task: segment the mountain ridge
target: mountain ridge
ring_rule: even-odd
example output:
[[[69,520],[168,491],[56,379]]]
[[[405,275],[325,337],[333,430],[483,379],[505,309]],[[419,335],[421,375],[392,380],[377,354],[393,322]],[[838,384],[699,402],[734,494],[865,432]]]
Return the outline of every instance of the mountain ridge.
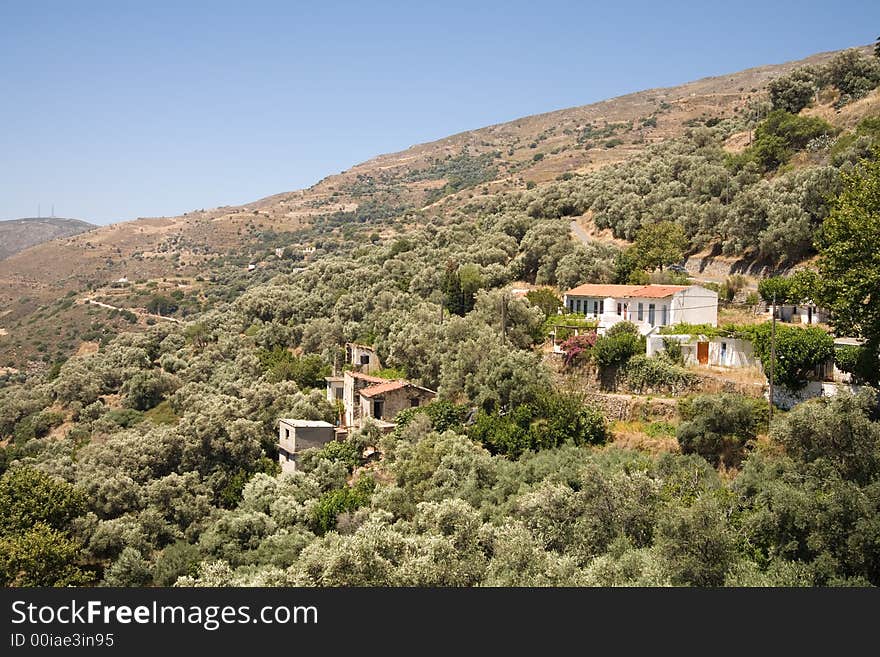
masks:
[[[0,260],[4,259],[39,244],[60,238],[68,237],[95,229],[96,225],[82,220],[62,217],[28,217],[8,220],[0,220]]]

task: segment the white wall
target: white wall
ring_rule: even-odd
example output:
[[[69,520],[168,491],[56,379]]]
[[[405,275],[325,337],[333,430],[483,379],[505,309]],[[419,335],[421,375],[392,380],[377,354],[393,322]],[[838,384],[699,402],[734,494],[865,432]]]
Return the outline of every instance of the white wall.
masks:
[[[334,405],[337,400],[342,400],[343,382],[342,380],[338,381],[328,381],[327,385],[326,395],[328,402]]]
[[[598,297],[591,297],[576,295],[570,296],[566,294],[563,298],[563,303],[567,312],[580,313],[590,317],[597,317],[601,314],[594,313],[593,308],[594,302],[602,301],[604,306],[600,305],[600,310],[607,314],[611,307],[609,304],[613,303],[613,299],[608,298],[602,299]],[[577,302],[580,301],[580,308],[578,311]]]
[[[727,367],[746,367],[755,366],[760,363],[754,354],[754,348],[750,341],[734,338],[713,338],[709,343],[709,365]]]
[[[639,322],[638,311],[639,304],[642,304],[642,321],[648,323],[652,326],[661,326],[673,324],[672,320],[671,297],[665,298],[630,298],[625,300],[628,305],[627,318],[633,322]],[[650,306],[654,304],[654,320],[652,324],[650,321]],[[664,314],[664,307],[666,310]]]
[[[664,342],[664,339],[673,340],[682,344],[687,344],[692,340],[692,336],[683,334],[676,334],[674,335],[651,335],[647,337],[646,344],[646,355],[651,357],[666,350]]]
[[[815,381],[809,381],[804,388],[797,391],[793,391],[783,386],[776,386],[774,390],[774,398],[776,406],[785,410],[789,410],[798,404],[812,398],[835,396],[841,390],[846,390],[855,394],[860,390],[861,386],[843,383],[838,383]],[[769,399],[769,391],[764,395],[765,399]]]
[[[672,318],[670,323],[707,324],[717,327],[718,321],[718,293],[701,286],[692,286],[684,290],[674,293],[672,301]]]
[[[609,324],[617,321],[617,305],[626,306],[624,319],[638,323],[638,305],[642,304],[642,321],[649,322],[650,304],[655,306],[653,326],[673,325],[678,323],[707,324],[717,327],[718,296],[716,292],[700,286],[693,286],[665,298],[618,298],[608,297],[604,298],[604,312],[598,318]],[[596,297],[574,296],[564,295],[564,305],[569,312],[577,312],[576,306],[573,311],[571,302],[581,301],[581,313],[589,317],[596,317],[593,311],[593,302],[600,300]]]

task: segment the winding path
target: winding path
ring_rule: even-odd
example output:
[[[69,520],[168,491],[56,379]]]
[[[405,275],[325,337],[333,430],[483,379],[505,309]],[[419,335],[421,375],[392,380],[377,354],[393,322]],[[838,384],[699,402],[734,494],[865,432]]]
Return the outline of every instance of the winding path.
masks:
[[[94,305],[112,310],[116,310],[121,312],[126,311],[131,312],[140,317],[159,319],[177,323],[181,323],[180,319],[145,312],[141,310],[124,308],[97,301],[91,298],[80,299],[81,303]]]

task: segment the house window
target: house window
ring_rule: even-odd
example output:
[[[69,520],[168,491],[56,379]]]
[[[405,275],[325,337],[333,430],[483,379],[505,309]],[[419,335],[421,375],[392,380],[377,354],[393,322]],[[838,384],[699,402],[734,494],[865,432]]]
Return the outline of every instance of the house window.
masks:
[[[648,325],[655,326],[656,312],[655,304],[652,303],[648,305]]]
[[[291,429],[287,428],[285,430],[285,436],[286,438],[290,438],[290,430]]]
[[[575,312],[580,313],[581,311],[581,300],[579,299],[575,301],[575,304],[576,308]]]
[[[643,303],[639,302],[637,308],[637,317],[638,321],[643,321],[644,319],[644,308]]]
[[[382,419],[384,408],[384,400],[375,400],[373,403],[373,417],[377,419]]]
[[[368,365],[370,362],[370,358],[369,354],[361,354],[360,357],[360,364],[363,365]]]
[[[419,397],[415,397],[410,400],[410,406],[413,407],[418,407],[419,405]]]
[[[723,363],[726,359],[727,351],[727,343],[722,341],[721,346],[721,358]]]
[[[343,398],[343,388],[339,387],[335,389],[335,398],[338,400]]]
[[[622,315],[622,305],[621,303],[617,303],[617,315],[620,316]]]
[[[604,314],[604,299],[601,299],[599,302],[599,314]]]
[[[599,302],[595,300],[593,302],[593,315],[598,315],[599,313]]]
[[[666,325],[667,323],[667,311],[668,309],[666,305],[663,305],[661,311],[661,325]]]
[[[568,302],[569,310],[570,312],[574,312],[575,305],[575,301],[573,299],[569,299]]]

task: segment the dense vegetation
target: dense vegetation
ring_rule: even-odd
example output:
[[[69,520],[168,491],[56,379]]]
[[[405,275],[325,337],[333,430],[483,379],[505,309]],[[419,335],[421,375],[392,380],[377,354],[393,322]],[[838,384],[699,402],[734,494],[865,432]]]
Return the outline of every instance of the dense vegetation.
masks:
[[[654,148],[624,164],[525,191],[478,197],[459,210],[401,216],[397,209],[366,203],[355,212],[330,214],[295,237],[316,246],[311,262],[276,276],[215,283],[209,304],[187,325],[164,323],[103,341],[97,353],[73,357],[45,376],[5,380],[0,389],[0,580],[1,584],[212,585],[880,585],[880,424],[874,391],[801,404],[769,425],[758,403],[738,396],[693,395],[678,406],[677,451],[659,456],[609,445],[614,429],[598,408],[560,383],[568,373],[597,369],[592,389],[621,383],[636,391],[683,393],[694,383],[673,352],[647,359],[642,338],[625,322],[601,338],[588,332],[565,342],[567,368],[550,368],[537,349],[553,326],[558,297],[549,290],[514,299],[505,288],[516,280],[552,286],[631,280],[678,261],[688,250],[717,244],[728,253],[792,262],[820,251],[820,278],[810,290],[834,309],[843,329],[873,340],[879,335],[876,312],[877,183],[880,173],[868,147],[877,139],[869,121],[840,136],[824,124],[779,107],[758,125],[751,148],[736,156],[724,150],[725,139],[750,126],[726,119]],[[302,472],[280,475],[275,460],[276,420],[282,416],[333,421],[338,413],[320,387],[329,368],[342,362],[345,341],[371,342],[386,366],[440,393],[440,402],[404,414],[396,432],[382,435],[372,426],[302,457]],[[795,388],[811,365],[833,354],[826,333],[780,331],[778,349],[790,365],[776,372]],[[468,155],[435,162],[417,175],[468,187],[485,179],[495,157]],[[570,238],[568,217],[589,212],[598,226],[637,243],[627,251],[605,244],[576,245]],[[151,308],[167,313],[180,299],[162,295]],[[840,356],[853,368],[871,360],[860,353]],[[766,355],[761,327],[753,333],[760,358]]]

